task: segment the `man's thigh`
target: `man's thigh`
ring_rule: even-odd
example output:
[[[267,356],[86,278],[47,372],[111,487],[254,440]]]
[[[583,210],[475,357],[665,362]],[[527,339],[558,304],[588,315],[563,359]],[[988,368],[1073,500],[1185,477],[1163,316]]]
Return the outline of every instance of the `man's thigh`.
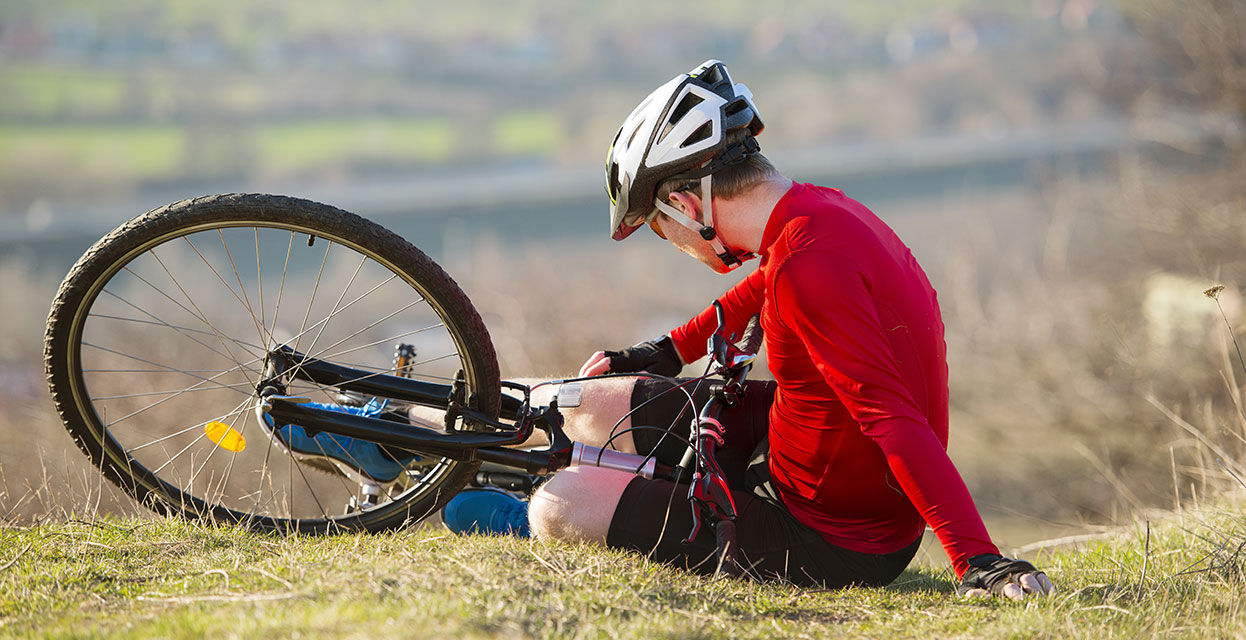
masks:
[[[829,544],[821,535],[796,521],[783,506],[743,491],[732,491],[737,510],[737,542],[741,555],[741,564],[756,577],[783,580],[806,586],[837,588],[853,584],[875,586],[888,584],[903,571],[917,551],[917,542],[895,553],[881,555],[860,553]],[[687,498],[687,485],[637,478],[629,483],[618,500],[606,539],[608,546],[636,551],[652,559],[702,573],[713,573],[716,568],[716,539],[710,524],[704,520],[697,539],[688,545],[681,542],[692,529],[692,513]]]
[[[645,454],[655,451],[658,460],[669,465],[676,465],[683,456],[692,421],[710,397],[710,386],[708,380],[699,385],[690,384],[678,389],[668,381],[651,378],[637,380],[630,403],[635,410],[630,421],[634,425],[633,442],[637,450]],[[725,443],[716,453],[716,460],[732,487],[747,489],[742,482],[745,470],[758,445],[768,437],[769,412],[777,388],[773,381],[746,381],[743,396],[737,405],[723,409],[718,418],[725,431]],[[689,408],[689,394],[693,399]]]
[[[573,383],[553,384],[537,379],[523,379],[515,381],[533,388],[532,400],[535,405],[547,405],[562,390],[561,399],[578,398],[573,407],[560,403],[559,410],[565,421],[562,428],[571,440],[602,447],[609,440],[610,448],[629,453],[635,453],[636,449],[630,429],[632,425],[630,411],[635,377],[614,377]],[[536,434],[529,445],[538,445],[544,442],[543,434]],[[577,387],[573,393],[572,386]]]

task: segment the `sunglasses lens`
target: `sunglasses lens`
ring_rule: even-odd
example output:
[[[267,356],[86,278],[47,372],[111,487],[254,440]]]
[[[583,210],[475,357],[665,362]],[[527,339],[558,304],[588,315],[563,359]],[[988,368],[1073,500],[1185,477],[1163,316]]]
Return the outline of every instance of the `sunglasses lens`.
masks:
[[[658,216],[656,216],[649,221],[649,225],[653,232],[661,238],[665,240],[666,238],[660,227],[658,220]]]

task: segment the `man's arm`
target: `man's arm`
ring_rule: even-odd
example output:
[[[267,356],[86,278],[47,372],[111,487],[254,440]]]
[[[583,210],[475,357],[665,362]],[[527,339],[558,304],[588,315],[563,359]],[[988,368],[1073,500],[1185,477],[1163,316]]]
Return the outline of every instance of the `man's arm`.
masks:
[[[727,336],[740,335],[750,318],[760,312],[764,297],[764,281],[761,269],[756,269],[726,292],[718,299],[723,305]],[[707,342],[717,326],[717,319],[715,307],[711,304],[687,323],[673,330],[670,335],[680,355],[685,362],[693,362],[706,354]]]
[[[711,305],[684,325],[673,330],[669,335],[635,345],[620,351],[597,351],[580,368],[579,376],[594,376],[611,371],[617,373],[646,371],[671,376],[677,375],[683,364],[695,361],[706,353],[708,339],[717,327],[716,309]],[[759,268],[730,289],[718,300],[723,304],[727,335],[739,334],[747,324],[748,319],[760,312],[763,298],[764,282]]]
[[[951,559],[958,577],[971,569],[970,558],[997,554],[969,493],[896,366],[895,357],[878,318],[876,308],[861,269],[845,257],[822,252],[807,252],[790,256],[775,279],[777,308],[783,310],[785,323],[796,328],[821,374],[868,437],[878,444],[902,490],[937,535]]]

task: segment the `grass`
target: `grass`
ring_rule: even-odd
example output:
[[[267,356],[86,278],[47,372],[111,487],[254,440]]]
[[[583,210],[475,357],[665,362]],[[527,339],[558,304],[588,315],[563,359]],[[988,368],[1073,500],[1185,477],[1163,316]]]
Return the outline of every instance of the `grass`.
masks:
[[[422,117],[369,118],[351,117],[334,119],[313,119],[272,124],[256,127],[256,144],[261,155],[263,168],[280,171],[294,171],[333,165],[348,159],[435,163],[445,161],[453,150],[455,134],[447,120]]]
[[[0,529],[0,633],[13,635],[124,637],[362,637],[367,636],[540,637],[1027,637],[1236,636],[1246,629],[1240,597],[1243,559],[1236,545],[1246,540],[1246,522],[1239,512],[1212,511],[1131,529],[1097,545],[1038,558],[1062,590],[1055,598],[1023,604],[958,599],[949,572],[912,568],[888,588],[815,592],[785,585],[713,580],[645,561],[634,555],[587,546],[554,545],[505,537],[457,537],[434,525],[380,535],[346,534],[324,537],[284,537],[180,521],[95,518]]]
[[[110,113],[122,107],[125,100],[125,79],[121,73],[104,70],[83,70],[68,68],[47,68],[30,65],[13,65],[0,72],[0,94],[5,95],[7,99],[0,104],[0,117],[32,114],[55,115],[60,113],[84,110],[89,113]]]
[[[176,176],[185,144],[185,134],[181,127],[161,124],[105,125],[77,125],[19,126],[10,125],[0,126],[0,167],[6,168],[38,161],[54,163],[64,169],[83,171],[106,170],[109,174],[129,176],[134,179],[147,180]]]
[[[261,173],[284,175],[321,171],[356,162],[374,166],[386,164],[436,164],[446,161],[454,150],[458,133],[446,119],[432,116],[319,118],[264,124],[187,126],[161,123],[117,124],[0,125],[0,175],[11,175],[14,187],[28,171],[54,172],[92,183],[111,179],[121,184],[173,179],[190,175],[225,175],[249,167]],[[501,142],[509,152],[541,153],[551,151],[551,132],[543,128],[525,136],[510,127],[501,129]],[[0,178],[0,188],[8,182]]]
[[[493,145],[500,154],[508,156],[521,155],[534,155],[547,156],[557,149],[563,132],[561,123],[556,115],[548,112],[517,112],[501,115],[493,125]]]

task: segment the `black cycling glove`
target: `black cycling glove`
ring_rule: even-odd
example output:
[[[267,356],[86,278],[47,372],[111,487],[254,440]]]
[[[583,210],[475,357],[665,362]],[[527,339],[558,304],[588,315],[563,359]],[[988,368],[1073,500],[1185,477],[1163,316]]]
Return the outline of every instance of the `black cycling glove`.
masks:
[[[643,342],[619,351],[604,351],[604,355],[609,359],[611,373],[628,373],[647,372],[670,377],[678,375],[682,369],[683,363],[669,335],[665,335],[654,340]]]
[[[1042,573],[1030,563],[993,554],[981,554],[968,559],[969,567],[962,577],[957,589],[958,595],[963,595],[973,589],[983,589],[995,594],[1001,594],[1005,585],[1011,582],[1019,583],[1020,575]]]

